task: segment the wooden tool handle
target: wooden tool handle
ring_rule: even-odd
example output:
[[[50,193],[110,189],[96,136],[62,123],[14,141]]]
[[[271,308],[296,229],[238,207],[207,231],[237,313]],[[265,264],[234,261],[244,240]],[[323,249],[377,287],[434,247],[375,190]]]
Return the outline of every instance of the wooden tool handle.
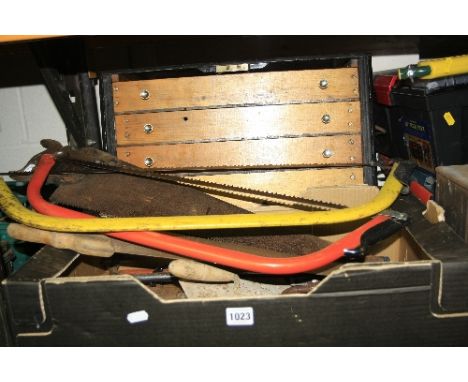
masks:
[[[236,279],[237,275],[233,273],[202,263],[190,260],[181,259],[170,262],[168,269],[171,274],[179,278],[191,281],[208,282],[221,283],[234,281]]]
[[[7,229],[8,234],[15,239],[20,240],[50,245],[56,248],[69,249],[85,255],[101,257],[110,257],[115,253],[124,253],[134,255],[167,259],[179,259],[180,256],[167,253],[157,250],[115,239],[98,234],[76,234],[55,232],[38,229],[14,223],[10,223]]]
[[[105,236],[95,235],[82,235],[54,232],[37,229],[14,223],[10,223],[7,228],[7,233],[12,237],[18,240],[20,240],[50,245],[56,248],[73,250],[84,255],[104,257],[109,257],[113,255],[114,249],[111,240]]]

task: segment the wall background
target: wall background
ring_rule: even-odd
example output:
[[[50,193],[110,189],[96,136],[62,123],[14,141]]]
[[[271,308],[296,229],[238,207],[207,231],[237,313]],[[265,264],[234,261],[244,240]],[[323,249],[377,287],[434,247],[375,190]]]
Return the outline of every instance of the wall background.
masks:
[[[410,55],[403,55],[381,56],[376,56],[372,57],[372,63],[373,71],[376,72],[388,70],[406,66],[410,64],[416,64],[419,60],[419,54],[412,54]]]
[[[60,141],[63,145],[67,142],[65,126],[47,90],[44,85],[31,85],[27,86],[0,88],[0,173],[21,168],[27,162],[29,158],[41,151],[40,140],[44,138],[51,138]]]
[[[41,82],[37,67],[34,67],[34,59],[25,52],[14,52],[20,55],[22,68],[11,67],[17,63],[2,57],[2,73],[13,69],[13,77],[17,76],[20,81],[26,75],[27,79],[26,84],[19,86],[7,86],[14,81],[0,80],[0,172],[6,172],[12,170],[20,169],[32,156],[41,151],[40,140],[44,138],[55,139],[65,145],[67,142],[65,126],[46,88]],[[373,72],[391,69],[418,62],[418,55],[395,55],[393,56],[376,56],[372,58]],[[6,67],[9,63],[10,67]]]

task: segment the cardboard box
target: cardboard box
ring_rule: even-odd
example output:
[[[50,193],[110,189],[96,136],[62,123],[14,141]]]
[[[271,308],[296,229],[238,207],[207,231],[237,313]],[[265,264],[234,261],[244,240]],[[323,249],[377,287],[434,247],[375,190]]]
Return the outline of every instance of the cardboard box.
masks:
[[[444,208],[447,222],[468,244],[468,165],[455,165],[451,166],[441,166],[436,168],[437,184],[436,195],[436,199]]]
[[[165,300],[131,276],[96,275],[101,271],[88,269],[88,276],[66,277],[66,271],[81,257],[73,252],[45,247],[16,274],[3,282],[1,287],[8,324],[8,344],[24,346],[45,345],[150,345],[182,346],[209,345],[213,346],[264,345],[468,345],[468,258],[468,248],[444,222],[433,226],[421,216],[423,207],[412,197],[405,197],[397,201],[394,208],[409,213],[412,223],[404,233],[374,249],[380,254],[387,254],[393,260],[388,263],[360,263],[344,265],[327,276],[312,293],[305,295],[286,295],[266,297],[199,300]],[[251,315],[250,325],[230,325],[230,315],[238,312]]]

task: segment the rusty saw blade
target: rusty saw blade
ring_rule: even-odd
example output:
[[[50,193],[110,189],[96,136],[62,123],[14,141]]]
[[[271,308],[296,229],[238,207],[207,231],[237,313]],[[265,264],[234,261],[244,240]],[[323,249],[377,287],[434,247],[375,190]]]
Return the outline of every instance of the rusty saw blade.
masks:
[[[345,206],[341,204],[278,193],[244,187],[237,186],[198,179],[191,177],[174,175],[142,169],[128,164],[123,164],[116,161],[112,163],[100,161],[101,160],[88,161],[74,158],[64,155],[58,157],[57,163],[68,163],[74,166],[78,165],[93,170],[99,170],[104,172],[115,173],[148,178],[169,183],[192,187],[208,193],[223,196],[250,201],[262,204],[269,204],[280,205],[303,210],[328,210],[336,208],[344,208]]]

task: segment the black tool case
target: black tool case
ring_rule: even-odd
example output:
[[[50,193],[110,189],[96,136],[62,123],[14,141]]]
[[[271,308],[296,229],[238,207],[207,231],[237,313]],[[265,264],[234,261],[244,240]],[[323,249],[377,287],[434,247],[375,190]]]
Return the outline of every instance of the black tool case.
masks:
[[[468,247],[445,223],[431,224],[420,215],[423,208],[415,198],[408,196],[400,198],[394,208],[408,213],[412,223],[400,239],[407,242],[406,248],[419,254],[420,260],[393,263],[367,264],[348,264],[330,275],[309,295],[231,299],[163,301],[131,276],[60,277],[64,270],[79,257],[76,253],[45,247],[38,253],[17,273],[1,284],[2,311],[6,312],[0,338],[8,345],[33,346],[68,345],[163,345],[167,346],[222,345],[230,346],[241,345],[324,345],[468,345]],[[226,319],[227,309],[236,307],[250,308],[253,315],[253,324],[248,326],[228,326]],[[128,314],[142,311],[148,316],[141,322],[130,324]]]

